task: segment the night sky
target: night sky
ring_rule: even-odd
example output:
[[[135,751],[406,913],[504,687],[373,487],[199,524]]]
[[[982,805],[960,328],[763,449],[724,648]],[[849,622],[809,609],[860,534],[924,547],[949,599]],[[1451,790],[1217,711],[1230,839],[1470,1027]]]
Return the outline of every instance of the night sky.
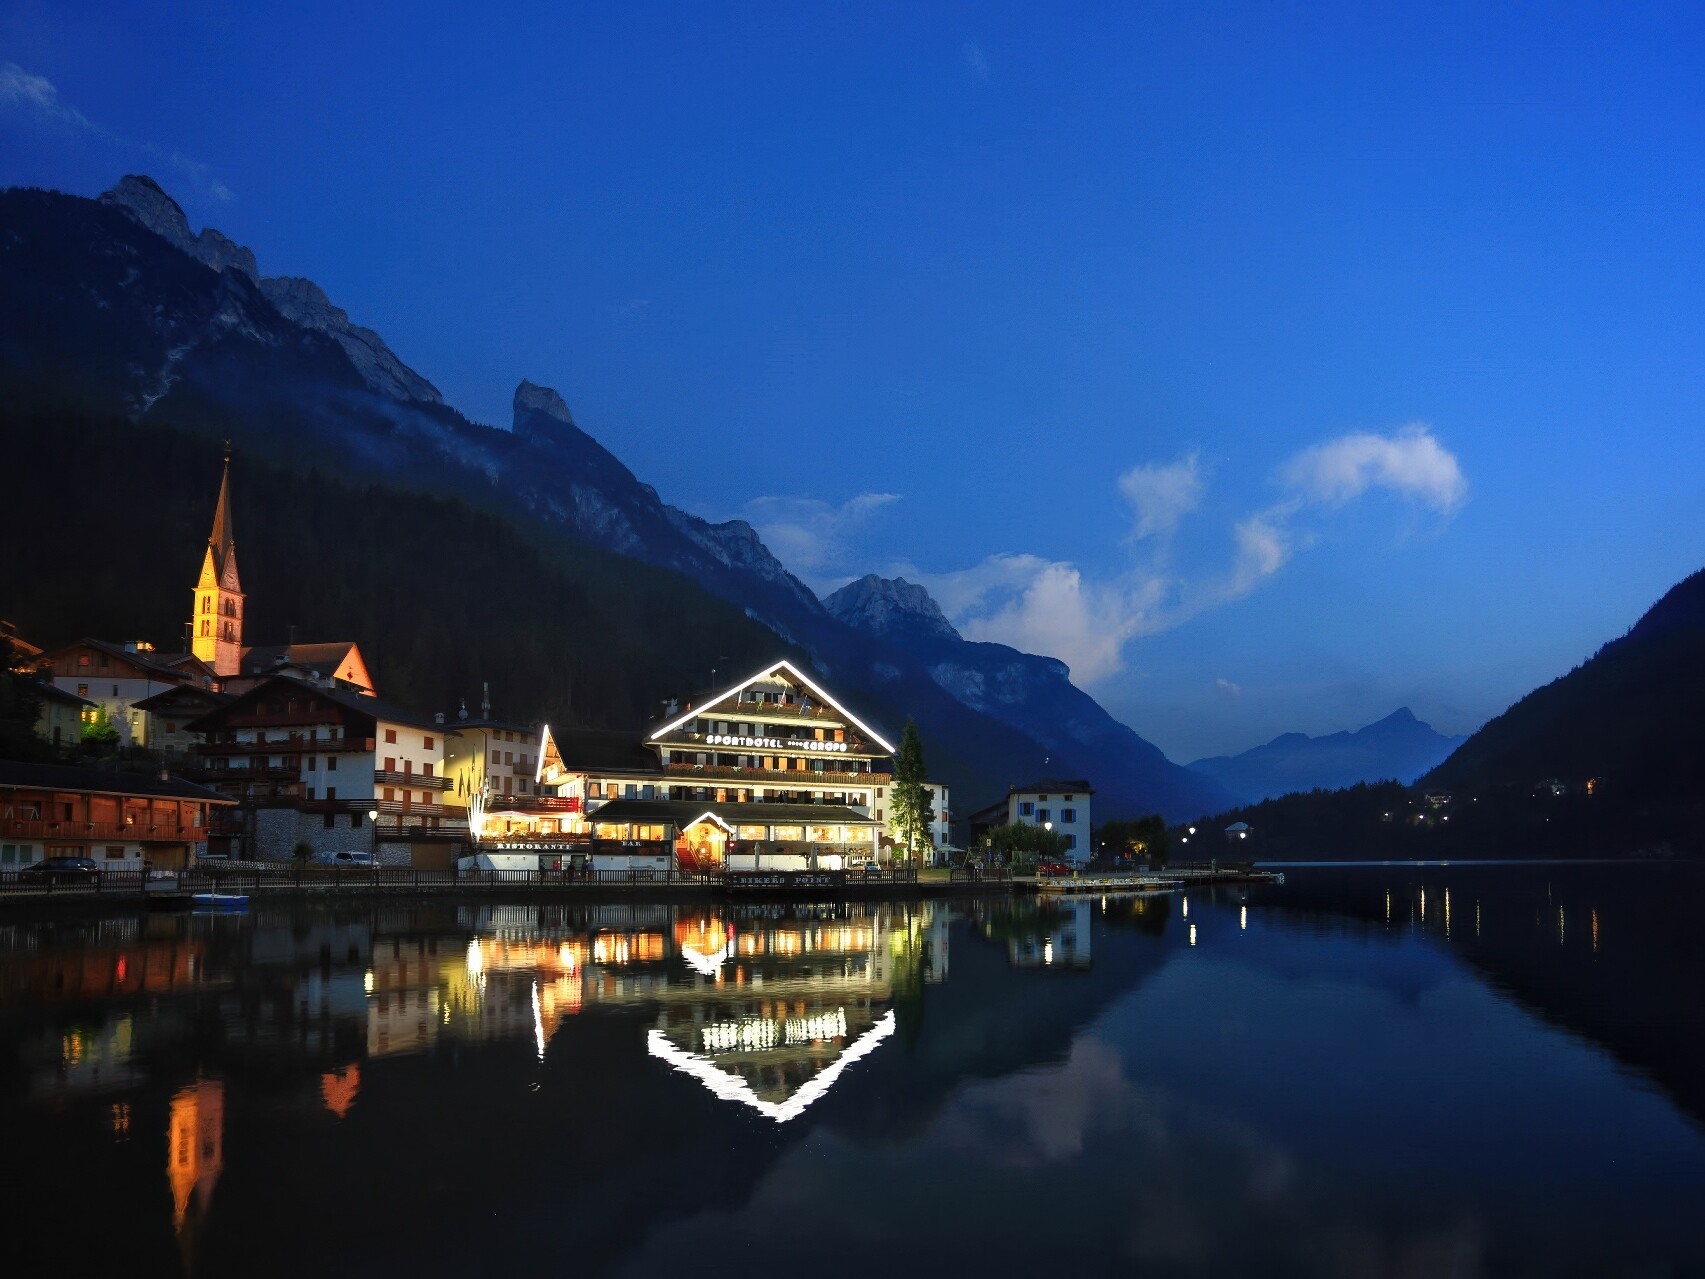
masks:
[[[1176,759],[1249,747],[1280,732],[1353,729],[1406,704],[1445,733],[1467,732],[1623,631],[1670,585],[1705,563],[1701,418],[1705,215],[1705,13],[1696,6],[839,4],[435,6],[14,3],[0,9],[0,181],[97,195],[125,172],[151,173],[190,215],[256,250],[263,273],[308,275],[474,420],[507,427],[513,387],[523,376],[560,389],[581,424],[672,502],[710,518],[750,518],[789,567],[823,591],[870,570],[924,581],[966,633],[1067,659],[1078,683]]]

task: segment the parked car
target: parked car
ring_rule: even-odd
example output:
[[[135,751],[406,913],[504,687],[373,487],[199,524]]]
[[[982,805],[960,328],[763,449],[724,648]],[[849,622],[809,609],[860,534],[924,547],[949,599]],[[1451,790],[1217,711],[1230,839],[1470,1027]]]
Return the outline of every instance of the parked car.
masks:
[[[1038,863],[1037,870],[1038,875],[1049,877],[1065,877],[1074,874],[1074,869],[1070,864],[1053,860],[1046,860]]]
[[[349,866],[371,867],[376,863],[372,853],[364,850],[329,850],[316,853],[313,861],[318,865]]]
[[[57,857],[44,860],[21,869],[18,873],[18,881],[26,883],[44,883],[67,882],[91,883],[98,881],[102,873],[101,868],[94,860],[85,858]]]

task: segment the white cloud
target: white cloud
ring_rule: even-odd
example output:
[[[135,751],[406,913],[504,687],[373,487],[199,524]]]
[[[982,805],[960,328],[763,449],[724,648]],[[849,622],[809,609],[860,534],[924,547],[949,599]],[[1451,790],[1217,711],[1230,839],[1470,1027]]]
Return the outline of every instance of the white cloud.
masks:
[[[230,188],[214,174],[207,164],[151,142],[130,139],[93,121],[60,98],[57,88],[46,78],[32,73],[11,62],[0,63],[0,105],[21,110],[57,124],[68,126],[121,150],[151,158],[166,165],[196,186],[205,195],[220,202],[228,202],[234,197]]]
[[[1438,443],[1424,424],[1413,424],[1390,436],[1362,433],[1349,434],[1297,453],[1280,471],[1280,480],[1306,500],[1339,506],[1378,486],[1447,514],[1454,512],[1466,498],[1467,484],[1456,457]]]
[[[1215,688],[1224,695],[1234,698],[1240,697],[1242,690],[1239,684],[1225,678],[1221,677],[1215,679]]]
[[[1139,539],[1173,532],[1184,517],[1198,508],[1205,485],[1199,471],[1197,454],[1193,453],[1169,465],[1146,464],[1134,467],[1120,476],[1118,483],[1121,492],[1132,508],[1136,520],[1132,537]]]
[[[1240,517],[1230,527],[1230,560],[1217,571],[1186,575],[1170,571],[1169,542],[1186,518],[1200,509],[1206,486],[1195,453],[1168,464],[1143,464],[1121,474],[1117,484],[1136,518],[1129,541],[1153,547],[1124,570],[1097,581],[1072,563],[1019,553],[997,554],[968,569],[931,574],[908,564],[898,570],[925,585],[965,638],[1002,643],[1066,661],[1079,685],[1090,685],[1122,670],[1126,646],[1135,638],[1169,630],[1208,610],[1246,596],[1279,573],[1296,555],[1323,540],[1316,517],[1377,488],[1448,516],[1466,499],[1467,484],[1457,459],[1423,425],[1412,425],[1386,437],[1363,432],[1329,440],[1295,454],[1277,470],[1281,499]],[[1233,697],[1241,690],[1229,681],[1218,681],[1220,691]]]
[[[820,499],[803,497],[763,496],[746,503],[745,518],[753,525],[771,551],[792,571],[806,577],[846,567],[849,539],[874,514],[900,500],[900,494],[865,491],[837,505]]]
[[[32,74],[11,61],[0,64],[0,102],[30,110],[47,117],[105,136],[110,136],[80,113],[62,102],[54,85],[44,77]]]

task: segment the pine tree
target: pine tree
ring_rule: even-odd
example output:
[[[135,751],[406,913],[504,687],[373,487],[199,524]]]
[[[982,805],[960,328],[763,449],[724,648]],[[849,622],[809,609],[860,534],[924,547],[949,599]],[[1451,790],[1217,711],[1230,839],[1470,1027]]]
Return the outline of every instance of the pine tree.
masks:
[[[929,826],[934,817],[926,785],[927,773],[923,748],[915,723],[908,718],[896,756],[890,810],[890,828],[909,859],[916,858],[920,846],[929,843]]]

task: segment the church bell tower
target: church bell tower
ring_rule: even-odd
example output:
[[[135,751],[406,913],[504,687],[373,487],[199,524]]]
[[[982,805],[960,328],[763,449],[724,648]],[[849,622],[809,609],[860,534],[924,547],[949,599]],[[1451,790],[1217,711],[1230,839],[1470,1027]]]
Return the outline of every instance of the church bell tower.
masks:
[[[210,665],[219,677],[231,677],[240,673],[244,599],[237,568],[230,510],[229,485],[230,448],[227,443],[224,468],[211,532],[200,575],[194,590],[191,653]]]

